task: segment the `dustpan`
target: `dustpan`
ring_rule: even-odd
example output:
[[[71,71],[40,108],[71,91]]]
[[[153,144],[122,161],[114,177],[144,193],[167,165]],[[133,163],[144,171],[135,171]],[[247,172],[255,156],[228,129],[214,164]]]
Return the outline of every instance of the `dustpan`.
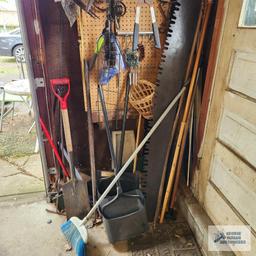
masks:
[[[144,203],[144,197],[140,190],[136,189],[125,193],[122,193],[117,196],[110,196],[104,199],[99,208],[101,215],[102,213],[104,226],[110,243],[114,243],[118,241],[127,240],[147,231],[148,229],[148,225],[146,213]]]
[[[117,181],[116,186],[116,192],[113,196],[109,193],[107,197],[103,200],[99,207],[99,209],[103,217],[103,221],[109,241],[112,243],[123,240],[126,240],[136,236],[146,231],[148,227],[146,213],[144,203],[144,198],[140,190],[136,189],[131,190],[127,192],[124,192],[123,187],[126,187],[125,181],[123,186],[120,181]],[[110,150],[111,158],[113,159],[115,168],[114,170],[116,176],[120,167],[118,166],[115,154],[114,153],[111,135],[108,123],[107,111],[105,103],[104,96],[101,85],[99,85],[98,88],[101,103],[104,117],[104,122],[106,129],[109,146]],[[125,104],[126,104],[123,117],[123,122],[122,133],[124,137],[125,122],[126,116],[128,108],[128,100],[129,88],[130,84],[127,83],[126,91]],[[123,147],[124,138],[121,138],[121,143],[119,144]],[[122,148],[119,151],[120,156],[122,156]],[[111,183],[111,179],[109,179],[109,184]],[[121,162],[119,158],[119,166]],[[129,77],[127,80],[130,81]]]
[[[132,173],[125,173],[121,176],[120,181],[121,188],[124,193],[128,192],[132,190],[139,189],[139,176]],[[97,187],[98,196],[100,197],[104,192],[114,178],[116,176],[112,175],[114,176],[106,177],[100,177],[98,178]],[[115,185],[110,191],[107,196],[112,196],[116,195],[116,193],[117,189]]]

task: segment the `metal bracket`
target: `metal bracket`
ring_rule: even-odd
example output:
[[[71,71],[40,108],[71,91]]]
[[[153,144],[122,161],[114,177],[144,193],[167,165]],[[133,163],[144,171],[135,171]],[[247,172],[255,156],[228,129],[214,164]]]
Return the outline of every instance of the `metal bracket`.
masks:
[[[55,168],[53,167],[52,167],[48,169],[48,174],[53,175],[55,175],[57,173]]]
[[[35,82],[36,88],[43,87],[45,87],[45,83],[44,78],[35,78]]]

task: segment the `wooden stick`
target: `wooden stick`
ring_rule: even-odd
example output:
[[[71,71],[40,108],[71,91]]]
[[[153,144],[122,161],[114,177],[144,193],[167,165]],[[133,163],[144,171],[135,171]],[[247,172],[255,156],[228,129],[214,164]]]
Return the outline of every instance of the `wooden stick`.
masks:
[[[136,143],[135,148],[137,148],[139,144],[140,136],[141,124],[142,120],[142,116],[140,113],[139,115],[137,129],[136,139]],[[137,154],[136,156],[133,163],[133,172],[135,175],[137,163]]]
[[[173,160],[170,172],[170,174],[164,199],[163,206],[160,218],[160,223],[163,223],[165,214],[172,189],[173,187],[174,179],[176,172],[176,168],[179,155],[181,147],[182,140],[184,135],[186,124],[187,122],[192,101],[192,97],[194,92],[195,87],[198,68],[202,51],[205,36],[208,22],[211,8],[212,2],[211,0],[208,0],[205,17],[203,24],[202,33],[200,39],[199,45],[194,67],[193,71],[190,85],[188,93],[187,101],[185,106],[185,110],[183,116],[181,124],[181,127],[179,132]]]
[[[68,109],[61,109],[62,116],[63,120],[64,130],[65,137],[67,150],[69,153],[73,151],[72,141],[71,132],[70,124],[69,119]]]
[[[90,163],[91,175],[92,185],[93,205],[96,203],[97,192],[96,185],[96,172],[95,153],[94,134],[94,130],[92,118],[91,94],[90,89],[90,77],[88,64],[86,60],[84,60],[83,71],[83,75],[85,80],[84,83],[86,99],[87,107],[87,115],[88,135],[89,149]]]
[[[193,127],[194,121],[193,123],[194,115],[194,107],[192,107],[192,112],[190,120],[189,135],[189,151],[188,156],[187,173],[187,181],[186,183],[189,188],[190,179],[190,176],[191,162],[192,144],[193,131]]]
[[[178,188],[179,183],[179,179],[181,172],[182,163],[186,142],[188,130],[189,125],[188,121],[185,126],[184,136],[183,137],[180,148],[180,153],[177,166],[176,174],[174,184],[173,192],[171,198],[170,208],[173,209],[176,198],[176,196]]]
[[[157,206],[156,209],[154,219],[154,227],[155,227],[159,217],[160,209],[162,202],[163,193],[165,180],[166,176],[167,168],[169,157],[169,155],[173,141],[174,136],[176,131],[179,119],[180,114],[182,107],[185,95],[186,94],[183,94],[180,99],[173,126],[171,133],[170,139],[168,143],[165,159],[164,164],[161,180],[160,187],[158,194]],[[187,82],[191,72],[194,56],[195,50],[196,52],[196,47],[202,19],[203,15],[203,12],[202,7],[200,13],[198,20],[194,38],[190,54],[186,72],[185,77],[185,83]]]
[[[197,73],[194,89],[192,97],[191,104],[189,111],[188,116],[184,137],[182,144],[179,158],[176,173],[176,177],[175,179],[173,191],[171,199],[170,208],[173,210],[176,199],[178,188],[180,178],[181,174],[182,162],[185,149],[186,140],[188,131],[188,121],[190,118],[191,113],[192,109],[192,106],[194,99],[196,88],[197,82],[199,77],[200,69],[196,71]],[[211,3],[208,3],[206,9],[205,17],[205,21],[206,25],[208,24],[209,16],[211,9]],[[204,35],[202,32],[202,40],[204,40],[206,29]]]
[[[87,115],[88,135],[89,150],[90,162],[90,169],[91,174],[92,186],[93,206],[96,202],[97,197],[96,178],[96,167],[95,154],[94,135],[94,131],[92,115],[91,97],[90,86],[90,76],[88,68],[88,64],[86,60],[84,55],[85,51],[84,47],[82,43],[79,46],[80,50],[81,68],[82,74],[83,92],[84,104],[87,111]],[[81,31],[82,29],[82,25],[83,13],[80,9],[79,23],[79,27]],[[81,36],[81,42],[83,42],[84,40],[84,34],[80,32]],[[94,222],[96,219],[96,213],[94,216]]]

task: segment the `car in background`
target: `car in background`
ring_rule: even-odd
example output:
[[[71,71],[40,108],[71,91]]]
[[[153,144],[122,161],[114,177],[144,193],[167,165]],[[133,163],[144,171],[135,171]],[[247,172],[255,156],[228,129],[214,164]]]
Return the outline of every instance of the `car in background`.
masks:
[[[17,28],[9,32],[1,33],[0,34],[0,56],[13,56],[15,57],[17,61],[21,61],[24,62],[25,60],[24,51],[24,47],[22,41],[21,35],[20,28]]]

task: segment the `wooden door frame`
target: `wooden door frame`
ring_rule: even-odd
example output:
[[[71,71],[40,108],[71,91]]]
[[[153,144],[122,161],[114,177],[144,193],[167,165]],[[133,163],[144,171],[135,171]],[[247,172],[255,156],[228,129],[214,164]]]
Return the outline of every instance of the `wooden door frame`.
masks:
[[[216,16],[215,21],[211,47],[210,52],[208,66],[206,74],[206,78],[204,88],[200,113],[199,120],[198,128],[197,132],[195,158],[196,162],[199,160],[198,155],[203,142],[205,131],[208,113],[211,94],[213,86],[214,77],[219,49],[219,48],[223,25],[224,15],[225,9],[224,11],[225,0],[218,0]],[[192,165],[196,168],[196,163]]]

